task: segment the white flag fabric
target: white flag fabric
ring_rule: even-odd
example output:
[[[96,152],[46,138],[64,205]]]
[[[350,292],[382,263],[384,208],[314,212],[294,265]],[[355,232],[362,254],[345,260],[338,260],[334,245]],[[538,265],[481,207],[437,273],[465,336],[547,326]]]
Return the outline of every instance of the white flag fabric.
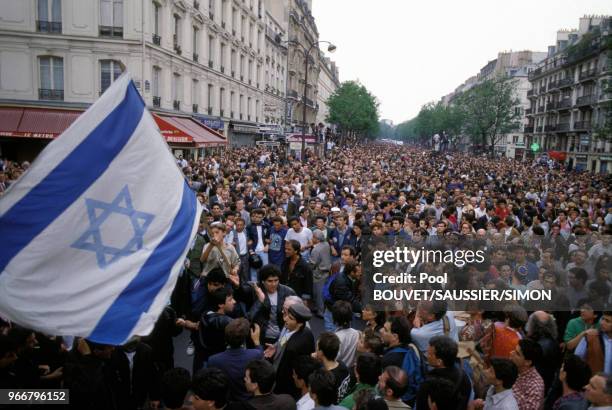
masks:
[[[177,166],[167,145],[129,76],[124,74],[114,82],[108,90],[59,137],[46,147],[23,176],[0,197],[0,315],[21,325],[52,335],[83,336],[100,343],[121,344],[132,336],[149,334],[170,296],[190,245],[197,230],[201,207]]]

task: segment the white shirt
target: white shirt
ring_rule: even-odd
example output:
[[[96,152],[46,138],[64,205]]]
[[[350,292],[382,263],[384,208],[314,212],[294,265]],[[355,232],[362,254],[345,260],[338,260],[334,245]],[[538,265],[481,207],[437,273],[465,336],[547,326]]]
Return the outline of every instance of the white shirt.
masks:
[[[308,228],[303,227],[301,231],[298,233],[292,228],[288,230],[287,235],[286,233],[285,241],[293,240],[297,240],[300,244],[302,248],[308,246],[308,242],[312,240],[312,231]]]
[[[242,251],[243,252],[239,255],[241,256],[245,256],[248,252],[247,245],[247,237],[245,231],[241,231],[243,232],[237,232],[236,235],[237,235],[238,249]]]
[[[264,245],[263,234],[263,228],[261,225],[257,225],[256,228],[257,229],[258,241],[255,251],[256,252],[263,252],[265,244]]]
[[[297,410],[310,410],[314,408],[315,407],[315,403],[310,396],[308,392],[305,395],[300,398],[296,404],[297,408]]]

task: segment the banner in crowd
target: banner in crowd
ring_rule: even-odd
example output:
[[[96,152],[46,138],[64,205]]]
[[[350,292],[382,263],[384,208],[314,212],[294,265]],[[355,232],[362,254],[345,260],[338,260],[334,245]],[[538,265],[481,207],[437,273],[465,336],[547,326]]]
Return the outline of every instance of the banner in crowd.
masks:
[[[149,334],[169,299],[194,234],[197,229],[201,207],[190,189],[129,75],[125,74],[114,82],[108,90],[57,139],[49,144],[19,181],[11,186],[0,201],[0,317],[51,335],[83,336],[100,343],[121,344],[132,336]]]

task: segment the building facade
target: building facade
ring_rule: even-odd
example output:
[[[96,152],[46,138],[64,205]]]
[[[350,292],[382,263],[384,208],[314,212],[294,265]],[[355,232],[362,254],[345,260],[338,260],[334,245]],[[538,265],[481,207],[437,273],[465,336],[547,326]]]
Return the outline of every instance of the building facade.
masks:
[[[285,97],[286,89],[287,61],[288,52],[287,45],[288,36],[287,33],[287,22],[282,13],[277,16],[272,12],[267,9],[265,22],[266,26],[266,51],[264,67],[265,88],[264,93],[263,122],[271,134],[284,134],[284,122],[286,107],[286,101]]]
[[[321,51],[320,62],[320,67],[321,69],[319,73],[317,95],[317,109],[316,124],[318,125],[323,124],[326,128],[329,127],[331,132],[335,132],[335,125],[329,123],[326,119],[329,114],[329,108],[327,104],[328,98],[340,87],[339,72],[338,68],[335,63],[323,55]]]
[[[612,71],[604,39],[610,33],[612,21],[609,16],[587,16],[580,19],[578,29],[558,31],[556,44],[549,47],[548,57],[536,68],[529,73],[531,88],[527,93],[531,103],[527,112],[528,124],[527,144],[536,143],[542,152],[558,151],[568,167],[574,169],[605,173],[610,173],[612,166],[612,136],[598,132],[609,114],[605,104],[610,102],[612,96],[604,91],[604,83],[611,80]]]
[[[26,0],[0,3],[0,103],[16,105],[21,103],[70,109],[87,108],[127,68],[144,100],[152,111],[196,119],[220,132],[238,145],[254,141],[258,134],[258,124],[263,123],[264,113],[265,7],[262,0],[151,0],[137,1],[115,0]]]

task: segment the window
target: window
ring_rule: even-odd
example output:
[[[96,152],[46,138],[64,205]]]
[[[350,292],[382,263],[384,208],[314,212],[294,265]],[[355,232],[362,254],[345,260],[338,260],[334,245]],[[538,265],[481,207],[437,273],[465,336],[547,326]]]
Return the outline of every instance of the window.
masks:
[[[207,96],[208,114],[210,115],[212,114],[212,110],[213,92],[213,86],[212,84],[208,84],[207,92]]]
[[[102,94],[120,75],[122,71],[121,67],[120,62],[113,60],[103,60],[100,62],[101,70],[101,74],[100,89]]]
[[[248,97],[247,102],[247,118],[250,122],[251,118],[251,97]]]
[[[51,33],[62,33],[61,10],[61,0],[38,0],[38,10],[37,31]]]
[[[100,0],[100,36],[123,37],[123,0]]]
[[[154,14],[154,20],[153,25],[154,23],[153,32],[153,40],[154,44],[159,45],[161,44],[161,39],[159,35],[159,31],[160,11],[160,5],[155,2],[153,2]]]
[[[244,110],[244,96],[241,94],[239,97],[239,115],[240,119],[242,119]]]
[[[209,68],[212,68],[213,66],[214,46],[214,38],[213,36],[209,36],[209,43],[208,48],[209,52],[208,56],[209,60]]]
[[[192,40],[193,50],[193,60],[197,62],[198,60],[198,37],[199,31],[197,27],[193,27],[193,36]]]
[[[180,47],[180,43],[181,19],[179,15],[175,14],[174,16],[173,29],[173,42],[175,50],[179,47]]]
[[[209,0],[209,17],[212,19],[214,19],[214,11],[215,13],[214,6],[215,0]]]
[[[230,94],[230,108],[231,112],[230,117],[233,118],[234,118],[235,100],[235,95],[234,91],[231,91]]]
[[[224,117],[224,96],[225,90],[224,88],[220,88],[219,95],[219,102],[220,112],[220,116]]]
[[[197,79],[193,79],[192,82],[192,91],[191,89],[192,97],[192,103],[193,107],[192,108],[194,113],[198,113],[199,103],[199,83]]]
[[[59,57],[39,57],[39,64],[40,84],[39,93],[39,99],[56,100],[63,100],[64,96],[63,65],[63,59]]]
[[[236,64],[236,52],[233,48],[231,51],[231,58],[230,62],[231,66],[230,66],[232,78],[233,77],[235,76]]]
[[[154,107],[161,107],[160,79],[161,75],[161,68],[154,65],[152,75],[152,83],[153,103]]]
[[[177,73],[174,73],[173,77],[172,92],[172,99],[174,103],[176,109],[177,102],[180,102],[181,98],[181,92],[182,82],[181,75]]]
[[[255,121],[258,122],[259,122],[259,118],[258,117],[260,109],[260,105],[259,100],[256,100],[255,107]]]
[[[226,51],[226,47],[224,43],[221,43],[220,46],[220,70],[223,74],[224,72],[225,57]]]

